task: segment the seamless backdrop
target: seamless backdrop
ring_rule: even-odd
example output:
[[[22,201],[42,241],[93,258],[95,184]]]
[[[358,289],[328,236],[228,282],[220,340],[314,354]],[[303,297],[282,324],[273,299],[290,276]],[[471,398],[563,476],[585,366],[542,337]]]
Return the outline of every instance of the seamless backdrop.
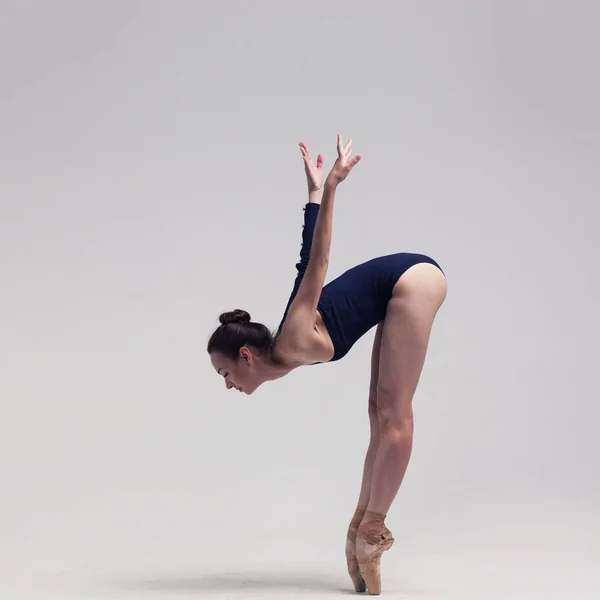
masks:
[[[384,595],[401,598],[597,598],[600,588],[600,457],[597,370],[600,156],[598,4],[584,1],[256,2],[0,0],[0,596],[11,600],[69,598],[330,597],[351,589],[343,553],[346,528],[356,503],[368,437],[367,401],[372,330],[338,363],[301,369],[246,396],[227,390],[211,366],[204,348],[221,312],[241,307],[274,329],[279,322],[296,273],[306,188],[298,140],[333,165],[337,132],[352,139],[363,159],[337,192],[329,280],[361,261],[395,251],[423,252],[437,259],[448,276],[448,295],[435,324],[415,403],[415,445],[407,476],[386,521],[398,541],[382,558]]]

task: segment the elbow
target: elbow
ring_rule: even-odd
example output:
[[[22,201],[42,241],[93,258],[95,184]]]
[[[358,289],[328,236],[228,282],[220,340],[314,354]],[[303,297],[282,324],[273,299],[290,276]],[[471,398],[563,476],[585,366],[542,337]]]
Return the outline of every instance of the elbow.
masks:
[[[320,268],[324,268],[326,269],[328,268],[329,260],[329,256],[327,255],[323,255],[325,256],[320,256],[317,262],[317,263]]]

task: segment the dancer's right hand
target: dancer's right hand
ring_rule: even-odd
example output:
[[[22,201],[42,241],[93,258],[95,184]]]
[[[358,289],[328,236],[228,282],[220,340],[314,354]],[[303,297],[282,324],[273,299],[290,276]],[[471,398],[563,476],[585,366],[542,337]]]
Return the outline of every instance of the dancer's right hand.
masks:
[[[323,155],[319,154],[317,158],[317,164],[315,166],[310,157],[307,146],[304,142],[299,142],[299,146],[302,153],[303,157],[309,192],[317,191],[321,189],[323,180],[322,171],[323,159]]]

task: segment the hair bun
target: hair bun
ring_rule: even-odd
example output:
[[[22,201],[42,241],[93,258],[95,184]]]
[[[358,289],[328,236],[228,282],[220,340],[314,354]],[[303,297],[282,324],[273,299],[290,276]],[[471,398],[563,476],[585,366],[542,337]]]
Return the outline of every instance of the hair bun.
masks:
[[[220,314],[219,320],[222,325],[226,325],[231,323],[247,321],[248,323],[251,319],[250,314],[243,310],[239,309],[235,309],[234,311],[227,312]]]

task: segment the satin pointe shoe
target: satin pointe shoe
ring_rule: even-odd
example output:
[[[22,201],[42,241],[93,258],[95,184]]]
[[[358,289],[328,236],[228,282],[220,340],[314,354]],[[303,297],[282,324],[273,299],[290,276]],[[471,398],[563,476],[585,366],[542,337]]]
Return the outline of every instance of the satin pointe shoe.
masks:
[[[391,548],[394,542],[393,535],[384,523],[385,515],[371,511],[366,511],[356,536],[356,554],[360,574],[370,595],[379,595],[381,591],[381,574],[380,561],[382,553]]]
[[[356,543],[357,531],[366,510],[365,506],[358,506],[350,522],[347,534],[345,552],[348,572],[354,586],[356,592],[362,592],[366,591],[366,584],[360,572],[358,562],[356,556]]]

